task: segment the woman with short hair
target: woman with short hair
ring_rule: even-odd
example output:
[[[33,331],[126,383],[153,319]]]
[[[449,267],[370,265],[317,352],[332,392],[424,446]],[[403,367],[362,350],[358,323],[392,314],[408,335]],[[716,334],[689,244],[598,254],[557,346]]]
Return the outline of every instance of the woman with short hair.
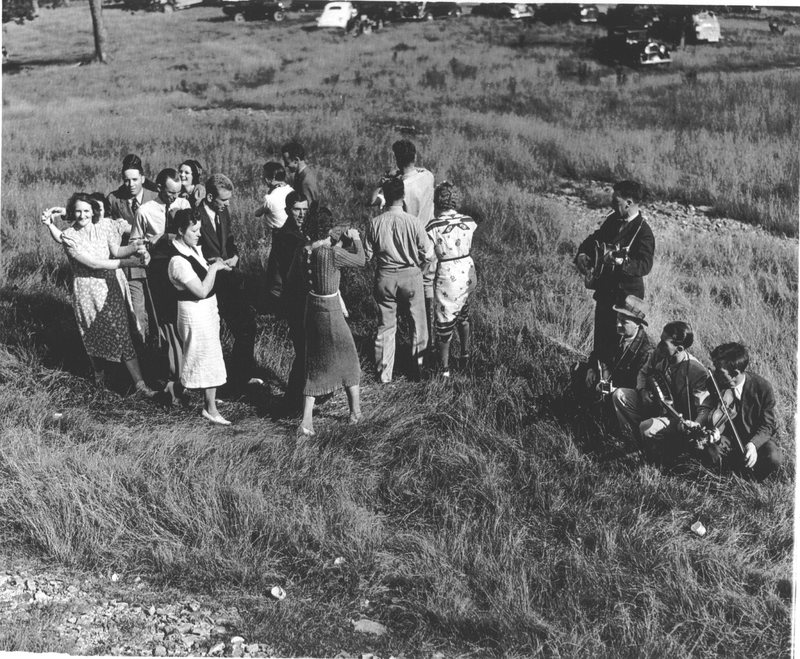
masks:
[[[231,269],[223,260],[217,260],[210,264],[205,259],[199,246],[201,231],[201,220],[192,210],[184,209],[175,214],[175,226],[178,236],[171,242],[171,256],[168,266],[169,280],[177,291],[177,330],[183,346],[183,361],[180,374],[180,384],[186,389],[204,389],[204,408],[201,416],[216,424],[230,426],[230,422],[221,416],[216,405],[216,389],[226,383],[227,377],[220,339],[220,318],[214,288],[217,272]]]
[[[200,181],[204,170],[198,161],[193,159],[186,159],[178,166],[178,174],[182,188],[179,196],[188,200],[193,209],[206,197],[206,191],[204,186]]]
[[[339,288],[342,267],[362,267],[365,263],[364,249],[357,229],[351,228],[344,232],[335,229],[332,214],[321,207],[310,230],[311,241],[298,252],[289,275],[290,282],[302,277],[307,294],[305,306],[305,375],[303,416],[299,432],[307,436],[313,436],[313,409],[316,397],[331,393],[341,385],[346,390],[350,412],[349,420],[351,424],[359,423],[362,416],[360,405],[360,364],[353,337],[345,319]]]
[[[67,203],[64,214],[72,224],[60,236],[73,272],[72,292],[75,317],[85,348],[94,369],[96,382],[101,386],[104,381],[104,361],[124,363],[140,395],[151,397],[156,394],[144,382],[132,341],[124,294],[116,273],[119,268],[146,265],[150,257],[140,245],[121,246],[122,225],[102,216],[100,205],[86,193],[74,193]],[[56,211],[60,214],[61,209],[50,209],[49,226]]]

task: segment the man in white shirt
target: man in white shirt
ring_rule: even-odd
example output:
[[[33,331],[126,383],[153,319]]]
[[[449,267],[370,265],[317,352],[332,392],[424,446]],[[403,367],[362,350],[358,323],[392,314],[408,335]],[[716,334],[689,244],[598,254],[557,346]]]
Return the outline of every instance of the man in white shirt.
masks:
[[[395,142],[392,147],[397,167],[396,171],[386,173],[382,178],[381,183],[392,177],[399,177],[403,182],[405,194],[403,211],[418,218],[424,231],[434,216],[434,175],[427,169],[416,166],[416,147],[410,140],[402,139]],[[437,262],[435,255],[423,270],[423,284],[429,343],[433,336],[433,319],[434,307],[433,303],[434,283]],[[382,209],[385,202],[382,197],[380,187],[373,192],[372,203],[379,202]]]
[[[262,207],[256,210],[255,217],[264,217],[266,226],[273,229],[278,229],[282,227],[287,219],[286,204],[286,197],[294,190],[286,181],[286,173],[283,165],[277,162],[267,162],[263,168],[263,178],[268,187],[268,191],[264,197]]]

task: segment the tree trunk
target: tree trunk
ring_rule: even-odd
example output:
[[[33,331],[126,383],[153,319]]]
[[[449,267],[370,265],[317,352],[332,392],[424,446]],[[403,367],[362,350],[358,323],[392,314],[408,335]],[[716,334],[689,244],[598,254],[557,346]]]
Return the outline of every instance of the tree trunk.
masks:
[[[107,34],[104,24],[102,13],[102,0],[89,0],[92,19],[95,47],[95,61],[103,63],[107,62],[106,52]]]

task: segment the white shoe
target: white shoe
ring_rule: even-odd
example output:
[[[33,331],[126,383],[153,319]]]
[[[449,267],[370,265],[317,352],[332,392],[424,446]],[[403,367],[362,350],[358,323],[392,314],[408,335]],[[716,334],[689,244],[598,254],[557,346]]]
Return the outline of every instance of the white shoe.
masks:
[[[208,420],[215,424],[226,426],[231,425],[231,422],[227,420],[219,414],[215,415],[211,415],[206,409],[202,409],[202,416]]]

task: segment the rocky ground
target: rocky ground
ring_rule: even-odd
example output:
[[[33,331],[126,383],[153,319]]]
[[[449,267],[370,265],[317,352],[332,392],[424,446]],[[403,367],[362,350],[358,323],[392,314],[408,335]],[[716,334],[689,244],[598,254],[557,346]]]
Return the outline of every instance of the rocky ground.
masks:
[[[5,557],[0,571],[0,638],[5,640],[0,650],[36,647],[23,640],[30,634],[40,634],[49,640],[40,648],[72,654],[94,654],[158,656],[266,657],[276,655],[276,650],[267,644],[246,637],[239,631],[245,627],[241,612],[236,607],[225,606],[214,600],[204,601],[171,591],[159,591],[137,575],[87,573],[41,563],[34,558]],[[759,235],[768,240],[786,240],[767,233],[758,227],[715,216],[713,208],[687,206],[672,202],[659,201],[645,204],[646,215],[656,235],[687,230],[723,234],[738,233]],[[555,191],[542,195],[551,202],[562,205],[587,227],[597,223],[604,217],[611,191],[607,184],[595,181],[577,182],[564,180]],[[365,647],[368,638],[386,632],[380,624],[364,619],[353,622],[354,631],[365,634]],[[329,402],[328,414],[339,412],[346,415],[344,400]],[[373,654],[358,655],[372,659]]]

